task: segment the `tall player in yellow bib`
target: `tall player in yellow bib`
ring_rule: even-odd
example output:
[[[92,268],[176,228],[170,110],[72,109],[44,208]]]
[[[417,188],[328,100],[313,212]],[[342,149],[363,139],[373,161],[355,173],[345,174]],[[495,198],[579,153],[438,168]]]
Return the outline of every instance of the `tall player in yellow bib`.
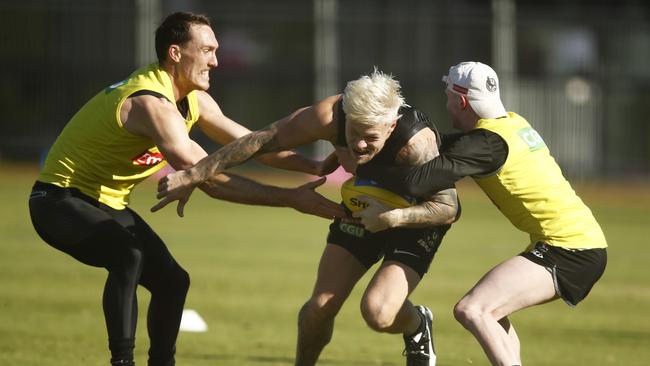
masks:
[[[574,192],[550,153],[542,138],[522,116],[506,111],[501,101],[497,75],[489,66],[476,62],[464,62],[450,68],[449,73],[443,77],[446,86],[447,108],[454,127],[464,132],[443,137],[440,156],[415,169],[375,164],[360,166],[356,171],[393,189],[402,189],[416,196],[439,190],[466,176],[471,176],[515,227],[529,234],[530,241],[526,251],[492,268],[460,301],[453,310],[457,320],[475,336],[494,365],[521,365],[519,339],[507,315],[525,308],[561,298],[573,307],[586,296],[604,271],[606,264],[606,241],[600,227],[589,209]]]
[[[186,13],[174,13],[165,19],[156,32],[156,51],[160,61],[136,71],[126,79],[111,85],[88,101],[70,120],[52,147],[30,197],[30,212],[35,229],[47,243],[86,264],[106,268],[108,273],[103,296],[103,305],[113,365],[129,366],[134,364],[133,353],[137,312],[136,287],[140,284],[152,293],[146,321],[150,339],[149,366],[170,366],[174,364],[175,344],[189,282],[189,275],[175,260],[157,234],[134,212],[127,207],[131,190],[140,182],[168,163],[176,169],[188,168],[208,154],[187,135],[194,124],[215,141],[225,144],[246,134],[250,131],[226,117],[208,93],[210,70],[217,66],[216,52],[218,44],[207,17]],[[347,215],[337,203],[328,200],[313,191],[324,179],[294,189],[283,189],[259,184],[234,175],[222,173],[200,187],[211,196],[236,202],[274,206],[288,206],[304,212],[328,218]],[[288,150],[261,158],[266,162],[281,167],[321,175],[328,172],[325,164],[305,159]]]

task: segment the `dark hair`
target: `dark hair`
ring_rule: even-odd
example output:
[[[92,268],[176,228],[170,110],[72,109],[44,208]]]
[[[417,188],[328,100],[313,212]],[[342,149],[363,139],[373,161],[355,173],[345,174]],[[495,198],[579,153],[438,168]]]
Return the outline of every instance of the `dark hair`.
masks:
[[[161,25],[157,29],[155,35],[155,45],[157,57],[161,65],[167,58],[168,48],[173,44],[184,44],[190,40],[190,27],[197,24],[211,26],[210,20],[204,15],[185,12],[178,12],[168,15]]]

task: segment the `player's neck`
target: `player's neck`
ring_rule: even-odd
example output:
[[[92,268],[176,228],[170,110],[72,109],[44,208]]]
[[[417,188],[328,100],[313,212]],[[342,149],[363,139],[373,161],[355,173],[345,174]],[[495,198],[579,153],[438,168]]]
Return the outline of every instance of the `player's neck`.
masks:
[[[167,64],[160,66],[168,75],[171,81],[175,102],[177,103],[185,98],[191,91],[187,88],[183,87],[181,80],[179,78],[179,74],[175,67]]]

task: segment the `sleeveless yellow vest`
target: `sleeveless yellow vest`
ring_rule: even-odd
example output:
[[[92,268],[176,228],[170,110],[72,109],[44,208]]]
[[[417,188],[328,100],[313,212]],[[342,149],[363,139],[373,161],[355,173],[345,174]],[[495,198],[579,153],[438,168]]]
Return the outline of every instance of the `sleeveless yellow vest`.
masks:
[[[478,121],[476,128],[485,129],[496,133],[504,139],[508,147],[508,156],[502,168],[493,175],[473,178],[504,215],[511,221],[514,226],[530,235],[531,245],[539,241],[543,241],[551,245],[571,249],[603,248],[608,246],[602,231],[590,210],[576,194],[564,176],[541,137],[524,118],[510,111],[507,118],[493,119],[482,119]]]
[[[93,97],[77,112],[67,124],[51,148],[38,178],[42,182],[49,183],[62,187],[78,188],[83,193],[115,209],[122,209],[128,204],[130,192],[134,186],[166,165],[166,161],[150,138],[133,134],[124,128],[120,119],[120,110],[123,103],[130,95],[141,90],[148,90],[160,93],[170,101],[175,102],[171,79],[167,73],[155,63],[136,71],[126,79],[110,86]],[[198,103],[195,91],[187,95],[189,110],[185,124],[188,132],[199,117]]]

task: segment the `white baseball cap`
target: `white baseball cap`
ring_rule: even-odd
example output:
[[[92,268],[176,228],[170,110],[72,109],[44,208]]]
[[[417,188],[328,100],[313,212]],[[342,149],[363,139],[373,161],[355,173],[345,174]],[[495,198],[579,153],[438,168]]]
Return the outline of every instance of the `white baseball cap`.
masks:
[[[506,116],[507,113],[501,101],[497,73],[489,66],[479,62],[463,62],[450,68],[448,75],[443,76],[442,80],[447,83],[447,88],[454,93],[465,96],[468,100],[471,106],[478,116],[482,118],[495,118]]]

